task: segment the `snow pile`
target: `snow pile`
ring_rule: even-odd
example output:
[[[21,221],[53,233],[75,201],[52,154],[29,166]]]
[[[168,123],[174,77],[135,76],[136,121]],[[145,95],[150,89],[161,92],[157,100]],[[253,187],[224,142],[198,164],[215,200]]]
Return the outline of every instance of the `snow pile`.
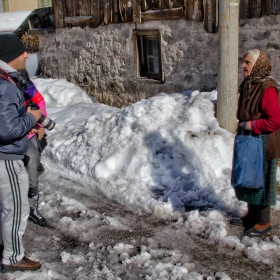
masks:
[[[52,93],[50,83],[57,83],[59,89],[59,81],[50,80],[46,83],[40,79],[34,79],[35,83],[40,90],[44,92],[49,107],[48,111],[56,122],[56,133],[60,133],[58,138],[54,132],[49,132],[50,147],[46,152],[48,159],[48,168],[62,171],[74,180],[78,180],[83,184],[91,183],[93,188],[97,188],[109,198],[117,201],[130,209],[139,213],[153,213],[158,216],[164,218],[172,215],[174,209],[183,211],[185,207],[192,208],[210,208],[221,209],[234,213],[238,211],[240,203],[235,199],[234,193],[229,181],[231,166],[233,135],[220,128],[213,112],[213,103],[197,92],[190,94],[176,94],[168,95],[163,93],[147,100],[143,100],[129,107],[118,109],[92,102],[80,92],[74,96],[65,88]],[[64,104],[64,100],[70,103]],[[41,83],[45,84],[44,88]]]

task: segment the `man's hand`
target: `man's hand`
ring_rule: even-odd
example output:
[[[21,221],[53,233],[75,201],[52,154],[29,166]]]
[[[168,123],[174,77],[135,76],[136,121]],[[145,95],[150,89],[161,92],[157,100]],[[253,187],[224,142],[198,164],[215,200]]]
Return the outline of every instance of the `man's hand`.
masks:
[[[36,130],[38,130],[38,139],[41,140],[45,133],[45,128],[44,127],[40,127]]]
[[[42,114],[42,109],[36,110],[31,110],[31,109],[28,105],[27,110],[28,111],[26,112],[31,113],[35,118],[37,122],[40,118]]]

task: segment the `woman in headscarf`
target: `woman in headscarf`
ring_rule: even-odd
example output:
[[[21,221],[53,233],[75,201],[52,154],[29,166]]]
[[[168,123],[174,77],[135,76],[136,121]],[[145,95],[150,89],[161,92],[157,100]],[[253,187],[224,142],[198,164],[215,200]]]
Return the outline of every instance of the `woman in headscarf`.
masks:
[[[253,135],[261,135],[263,144],[264,160],[265,187],[258,189],[249,189],[242,187],[235,187],[235,193],[238,200],[247,202],[248,212],[240,218],[230,220],[231,225],[242,226],[246,227],[243,234],[252,237],[259,237],[271,231],[270,210],[271,206],[276,205],[276,176],[278,159],[280,156],[280,108],[279,103],[280,101],[276,83],[270,75],[271,69],[270,63],[265,53],[259,50],[249,50],[244,54],[242,66],[244,79],[239,88],[240,94],[238,104],[237,117],[239,121],[239,132],[242,125],[245,129],[245,134],[252,132]]]

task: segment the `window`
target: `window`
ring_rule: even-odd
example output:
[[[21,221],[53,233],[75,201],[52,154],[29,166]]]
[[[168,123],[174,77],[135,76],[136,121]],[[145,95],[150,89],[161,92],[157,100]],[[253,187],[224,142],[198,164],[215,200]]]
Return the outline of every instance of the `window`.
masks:
[[[38,8],[49,7],[53,6],[52,5],[52,1],[50,0],[38,0]]]
[[[136,69],[137,79],[142,80],[147,79],[156,81],[163,82],[162,68],[161,63],[161,55],[160,32],[157,30],[134,30],[134,42],[136,61]]]

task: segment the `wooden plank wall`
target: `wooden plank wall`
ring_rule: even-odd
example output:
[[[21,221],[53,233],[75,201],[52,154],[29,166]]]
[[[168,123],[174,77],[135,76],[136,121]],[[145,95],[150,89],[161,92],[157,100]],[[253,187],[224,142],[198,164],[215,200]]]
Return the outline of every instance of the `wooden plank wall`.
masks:
[[[262,0],[262,13],[263,15],[272,14],[279,14],[280,12],[280,1],[278,0],[265,0],[267,1]]]
[[[52,7],[54,15],[55,27],[58,28],[71,27],[69,23],[64,22],[65,17],[75,17],[75,21],[77,17],[90,16],[94,18],[86,25],[95,28],[102,24],[118,23],[125,22],[141,22],[145,18],[146,20],[161,19],[163,20],[172,18],[172,14],[176,13],[176,18],[180,17],[192,21],[203,22],[205,30],[208,32],[214,33],[218,31],[218,5],[220,0],[78,0],[52,0]],[[280,0],[240,0],[240,18],[257,18],[263,15],[276,14],[280,13]],[[78,26],[84,27],[84,24],[78,22]],[[181,7],[182,13],[177,12]],[[150,14],[151,10],[154,13]]]
[[[264,15],[275,14],[279,14],[280,12],[280,1],[278,0],[240,0],[240,18],[257,18]]]
[[[216,0],[205,0],[204,3],[204,19],[203,19],[205,31],[211,33],[216,33],[218,30],[218,1]]]

